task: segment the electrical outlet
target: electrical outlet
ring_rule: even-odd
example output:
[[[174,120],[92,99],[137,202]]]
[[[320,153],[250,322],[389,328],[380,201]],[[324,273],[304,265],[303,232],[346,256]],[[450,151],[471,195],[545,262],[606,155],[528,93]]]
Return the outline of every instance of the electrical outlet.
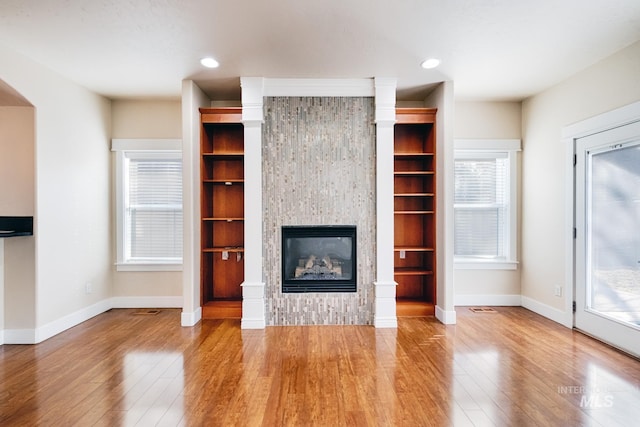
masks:
[[[92,283],[86,283],[85,286],[85,293],[87,294],[91,294],[93,292]]]
[[[405,259],[406,257],[406,251],[404,250],[400,250],[399,254],[399,258],[401,259]]]
[[[561,297],[562,295],[562,286],[560,285],[556,285],[554,289],[554,295],[558,297]]]

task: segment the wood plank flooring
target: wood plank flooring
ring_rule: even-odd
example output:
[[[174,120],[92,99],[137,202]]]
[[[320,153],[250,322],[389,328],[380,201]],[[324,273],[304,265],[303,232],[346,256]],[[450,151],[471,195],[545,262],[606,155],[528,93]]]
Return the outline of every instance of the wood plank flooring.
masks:
[[[574,331],[567,329],[522,308],[497,307],[495,313],[474,313],[466,308],[458,308],[458,325],[444,326],[432,318],[400,318],[398,330],[358,326],[269,327],[265,330],[241,330],[239,320],[206,320],[192,328],[180,328],[180,310],[161,309],[157,315],[135,315],[136,310],[112,310],[37,345],[0,345],[0,426],[15,426],[459,426],[637,426],[640,419],[640,362]]]

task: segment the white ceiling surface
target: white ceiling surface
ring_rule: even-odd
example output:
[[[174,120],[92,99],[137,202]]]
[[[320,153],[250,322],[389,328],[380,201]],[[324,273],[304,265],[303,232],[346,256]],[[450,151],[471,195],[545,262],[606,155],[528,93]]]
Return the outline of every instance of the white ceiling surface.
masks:
[[[433,84],[445,80],[454,80],[456,98],[468,99],[520,100],[547,88],[640,39],[640,0],[229,0],[0,0],[0,43],[50,68],[83,86],[111,98],[180,98],[182,79],[192,79],[215,100],[239,99],[239,76],[259,76],[277,78],[342,78],[397,77],[399,101],[422,99]],[[420,67],[421,60],[434,56],[440,58],[443,64],[436,70],[425,70]],[[200,57],[214,56],[221,64],[218,69],[206,70],[199,63]]]

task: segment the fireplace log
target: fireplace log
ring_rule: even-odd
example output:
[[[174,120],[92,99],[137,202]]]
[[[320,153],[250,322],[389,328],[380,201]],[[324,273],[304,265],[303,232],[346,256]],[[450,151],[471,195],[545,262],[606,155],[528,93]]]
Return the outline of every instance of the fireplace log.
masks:
[[[325,255],[322,259],[322,260],[327,268],[330,270],[334,269],[333,268],[333,265],[331,261],[331,260],[328,255]]]
[[[316,257],[315,255],[311,255],[308,259],[305,265],[306,270],[307,269],[311,269],[313,267]]]

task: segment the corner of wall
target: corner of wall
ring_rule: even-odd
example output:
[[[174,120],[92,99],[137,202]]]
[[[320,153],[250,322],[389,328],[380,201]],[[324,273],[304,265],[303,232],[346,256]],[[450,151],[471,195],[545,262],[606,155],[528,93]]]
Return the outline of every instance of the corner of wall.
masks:
[[[183,80],[182,85],[182,130],[183,152],[183,217],[184,236],[183,255],[183,311],[181,325],[186,326],[194,326],[201,318],[199,273],[200,269],[200,259],[198,255],[200,244],[200,231],[198,218],[200,209],[200,199],[198,195],[200,134],[200,127],[199,108],[208,106],[211,102],[207,95],[191,80]]]
[[[437,168],[436,173],[439,177],[436,203],[444,208],[438,210],[437,219],[439,225],[436,239],[438,251],[437,268],[437,294],[436,317],[443,323],[455,323],[453,261],[453,166],[453,143],[455,110],[454,95],[454,85],[452,81],[443,81],[425,100],[425,105],[438,108],[436,117],[437,123]]]

